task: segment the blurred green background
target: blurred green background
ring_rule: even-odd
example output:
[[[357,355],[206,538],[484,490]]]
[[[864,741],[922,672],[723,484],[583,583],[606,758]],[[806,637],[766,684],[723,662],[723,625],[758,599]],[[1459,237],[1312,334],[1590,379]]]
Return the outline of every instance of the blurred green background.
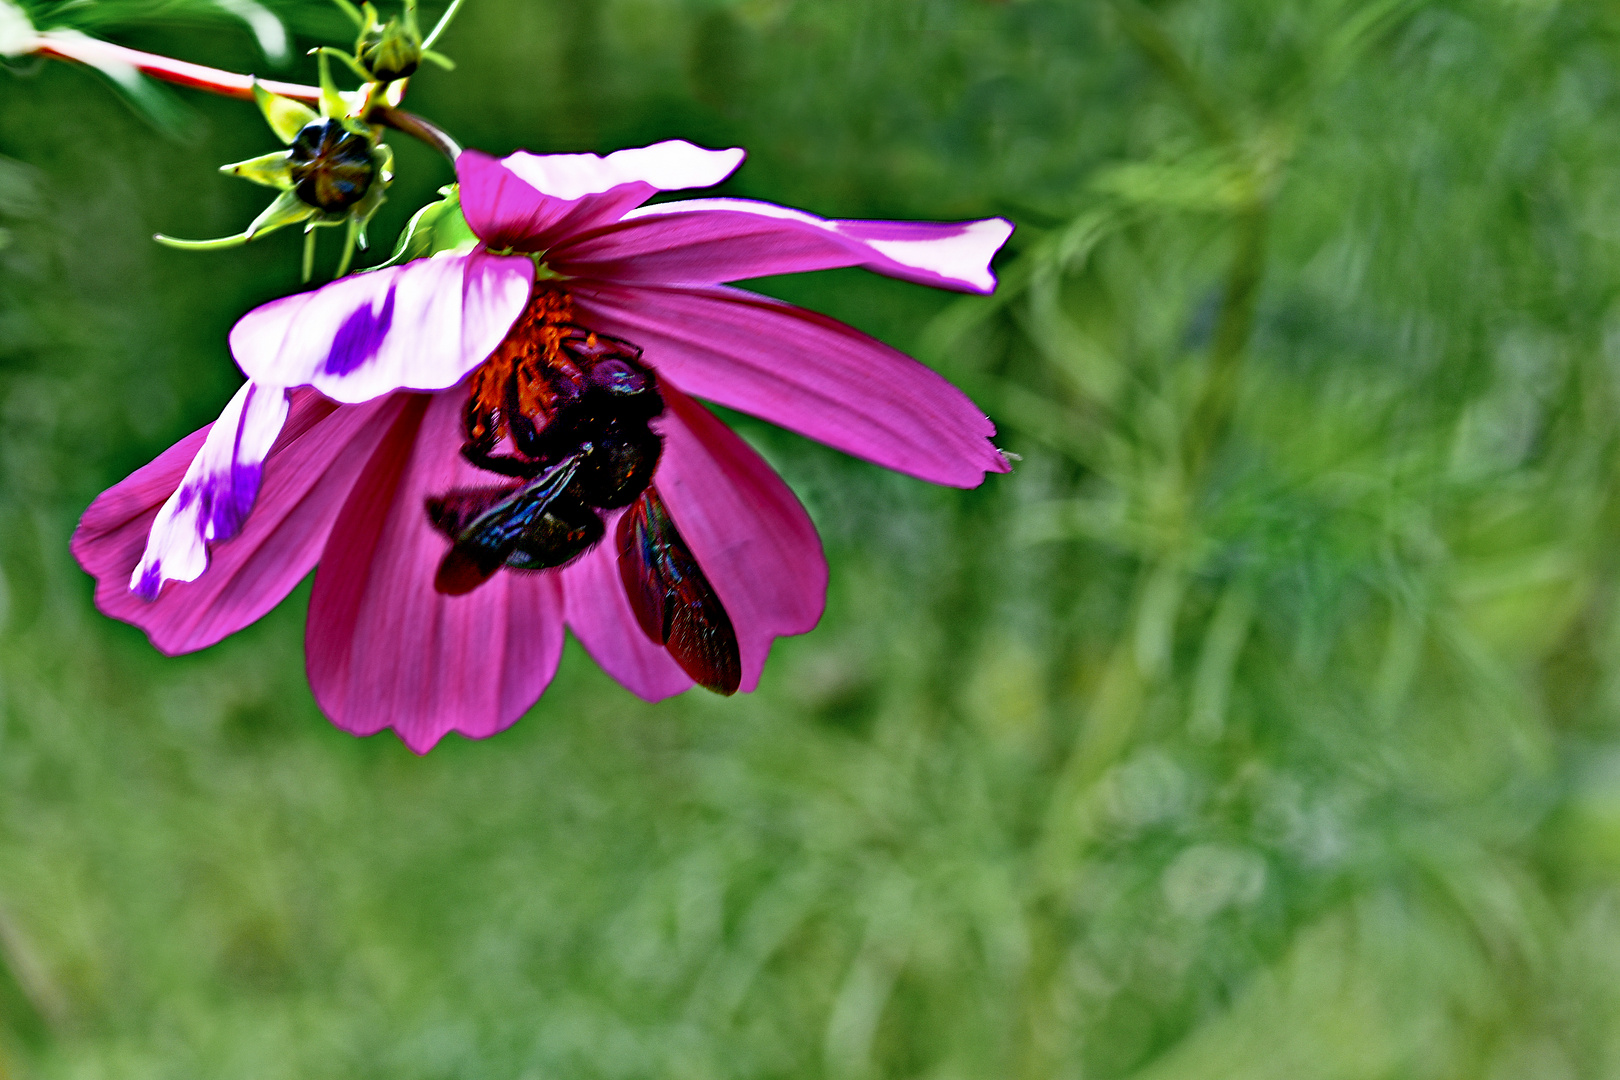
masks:
[[[99,617],[65,543],[94,494],[216,414],[239,381],[223,341],[242,311],[298,286],[295,229],[239,253],[180,255],[148,239],[238,232],[267,198],[214,168],[275,147],[251,106],[169,90],[135,110],[93,71],[16,60],[0,80],[0,1078],[1049,1078],[1150,1080],[1620,1077],[1620,8],[1587,0],[471,0],[442,45],[462,66],[416,79],[411,106],[483,150],[606,150],[672,136],[751,150],[727,191],[837,216],[1017,220],[995,299],[963,299],[850,271],[760,283],[911,349],[969,391],[995,419],[1018,468],[964,494],[888,474],[762,424],[734,418],[808,505],[828,544],[833,590],[821,629],[777,645],[758,694],[640,704],[570,645],[560,677],[532,714],[505,735],[413,757],[392,736],[353,740],[319,716],[302,677],[303,590],[263,622],[199,656],[162,659],[135,629]],[[35,16],[192,60],[308,80],[309,63],[270,64],[245,28],[196,0],[30,0]],[[373,231],[381,246],[450,173],[429,151],[395,137],[402,175]],[[275,3],[302,48],[351,36],[333,7]]]

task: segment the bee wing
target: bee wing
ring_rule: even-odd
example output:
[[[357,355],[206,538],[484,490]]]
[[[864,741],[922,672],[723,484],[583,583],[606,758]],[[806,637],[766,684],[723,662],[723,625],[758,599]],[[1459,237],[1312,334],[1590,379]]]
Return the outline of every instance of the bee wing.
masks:
[[[454,489],[444,495],[428,497],[425,501],[428,518],[435,529],[453,541],[477,518],[516,493],[521,485],[520,484]]]
[[[435,526],[452,537],[453,545],[442,560],[435,576],[434,590],[449,595],[462,595],[482,584],[501,567],[549,505],[565,492],[578,466],[578,458],[571,456],[557,463],[535,479],[515,488],[458,489],[446,496],[428,500],[428,516]]]
[[[740,684],[741,670],[738,642],[730,618],[675,526],[654,486],[648,486],[619,522],[617,533],[620,574],[632,609],[643,630],[652,641],[663,646],[693,680],[716,693],[733,694]]]

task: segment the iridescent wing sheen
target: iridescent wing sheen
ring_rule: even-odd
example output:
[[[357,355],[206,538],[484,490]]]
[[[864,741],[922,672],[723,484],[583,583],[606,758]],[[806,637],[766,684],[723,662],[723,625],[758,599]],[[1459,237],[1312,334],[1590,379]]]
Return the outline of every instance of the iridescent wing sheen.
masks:
[[[519,568],[538,568],[537,546],[549,539],[554,543],[575,540],[583,544],[566,554],[558,551],[556,566],[573,558],[602,535],[599,520],[589,538],[572,535],[589,526],[570,521],[560,529],[548,517],[548,511],[564,494],[577,471],[578,459],[571,456],[551,467],[535,479],[514,488],[459,489],[447,495],[427,500],[427,513],[433,525],[452,539],[453,545],[440,564],[435,577],[435,590],[450,595],[461,595],[479,586],[516,555]]]
[[[643,631],[654,643],[664,646],[693,680],[714,692],[730,695],[740,687],[741,668],[737,640],[730,618],[675,526],[654,486],[648,486],[619,522],[617,533],[620,573],[630,604]]]

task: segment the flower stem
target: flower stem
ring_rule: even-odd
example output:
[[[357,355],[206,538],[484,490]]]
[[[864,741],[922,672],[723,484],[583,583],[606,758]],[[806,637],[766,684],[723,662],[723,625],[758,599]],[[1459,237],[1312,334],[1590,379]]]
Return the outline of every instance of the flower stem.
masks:
[[[437,150],[453,163],[461,152],[461,148],[452,137],[432,123],[417,115],[386,104],[379,103],[371,106],[366,112],[364,118],[368,122],[389,127],[416,138]]]
[[[1184,446],[1188,477],[1193,481],[1200,478],[1227,429],[1236,400],[1240,373],[1253,325],[1257,300],[1264,271],[1268,213],[1264,204],[1258,201],[1241,212],[1236,221],[1236,247],[1225,285],[1222,305],[1215,327],[1203,386],[1189,418]]]
[[[98,67],[126,65],[161,81],[251,102],[254,76],[237,74],[141,51],[80,35],[67,35],[47,31],[37,36],[36,54]],[[259,84],[272,93],[310,103],[319,102],[319,87],[275,81],[259,80]]]
[[[358,228],[356,220],[351,217],[347,224],[343,253],[333,279],[344,277],[349,271],[356,246]]]
[[[79,63],[99,69],[129,67],[161,81],[240,100],[253,101],[254,77],[178,60],[79,35],[47,31],[36,36],[34,53],[38,55]],[[382,93],[367,95],[372,101],[362,117],[366,122],[383,125],[423,141],[453,162],[462,150],[452,137],[428,121],[382,100]],[[258,85],[274,94],[315,105],[321,101],[320,87],[276,81],[258,80]]]

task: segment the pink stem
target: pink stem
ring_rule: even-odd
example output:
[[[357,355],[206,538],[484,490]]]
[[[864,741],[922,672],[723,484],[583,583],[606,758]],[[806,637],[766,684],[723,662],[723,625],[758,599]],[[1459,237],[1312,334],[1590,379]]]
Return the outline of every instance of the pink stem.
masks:
[[[34,38],[33,54],[99,67],[108,64],[129,66],[161,81],[251,102],[255,78],[123,47],[81,35],[54,34],[48,31]],[[387,104],[386,99],[368,97],[363,118],[367,123],[381,124],[412,136],[441,151],[453,164],[460,152],[460,146],[442,130],[420,117]],[[321,100],[319,87],[260,79],[257,84],[273,94],[314,104]]]
[[[108,63],[129,65],[150,76],[166,82],[243,100],[253,100],[253,77],[225,71],[144,52],[86,37],[71,37],[46,33],[37,38],[36,54],[97,66]],[[259,79],[260,85],[272,93],[310,103],[320,101],[319,87]]]

